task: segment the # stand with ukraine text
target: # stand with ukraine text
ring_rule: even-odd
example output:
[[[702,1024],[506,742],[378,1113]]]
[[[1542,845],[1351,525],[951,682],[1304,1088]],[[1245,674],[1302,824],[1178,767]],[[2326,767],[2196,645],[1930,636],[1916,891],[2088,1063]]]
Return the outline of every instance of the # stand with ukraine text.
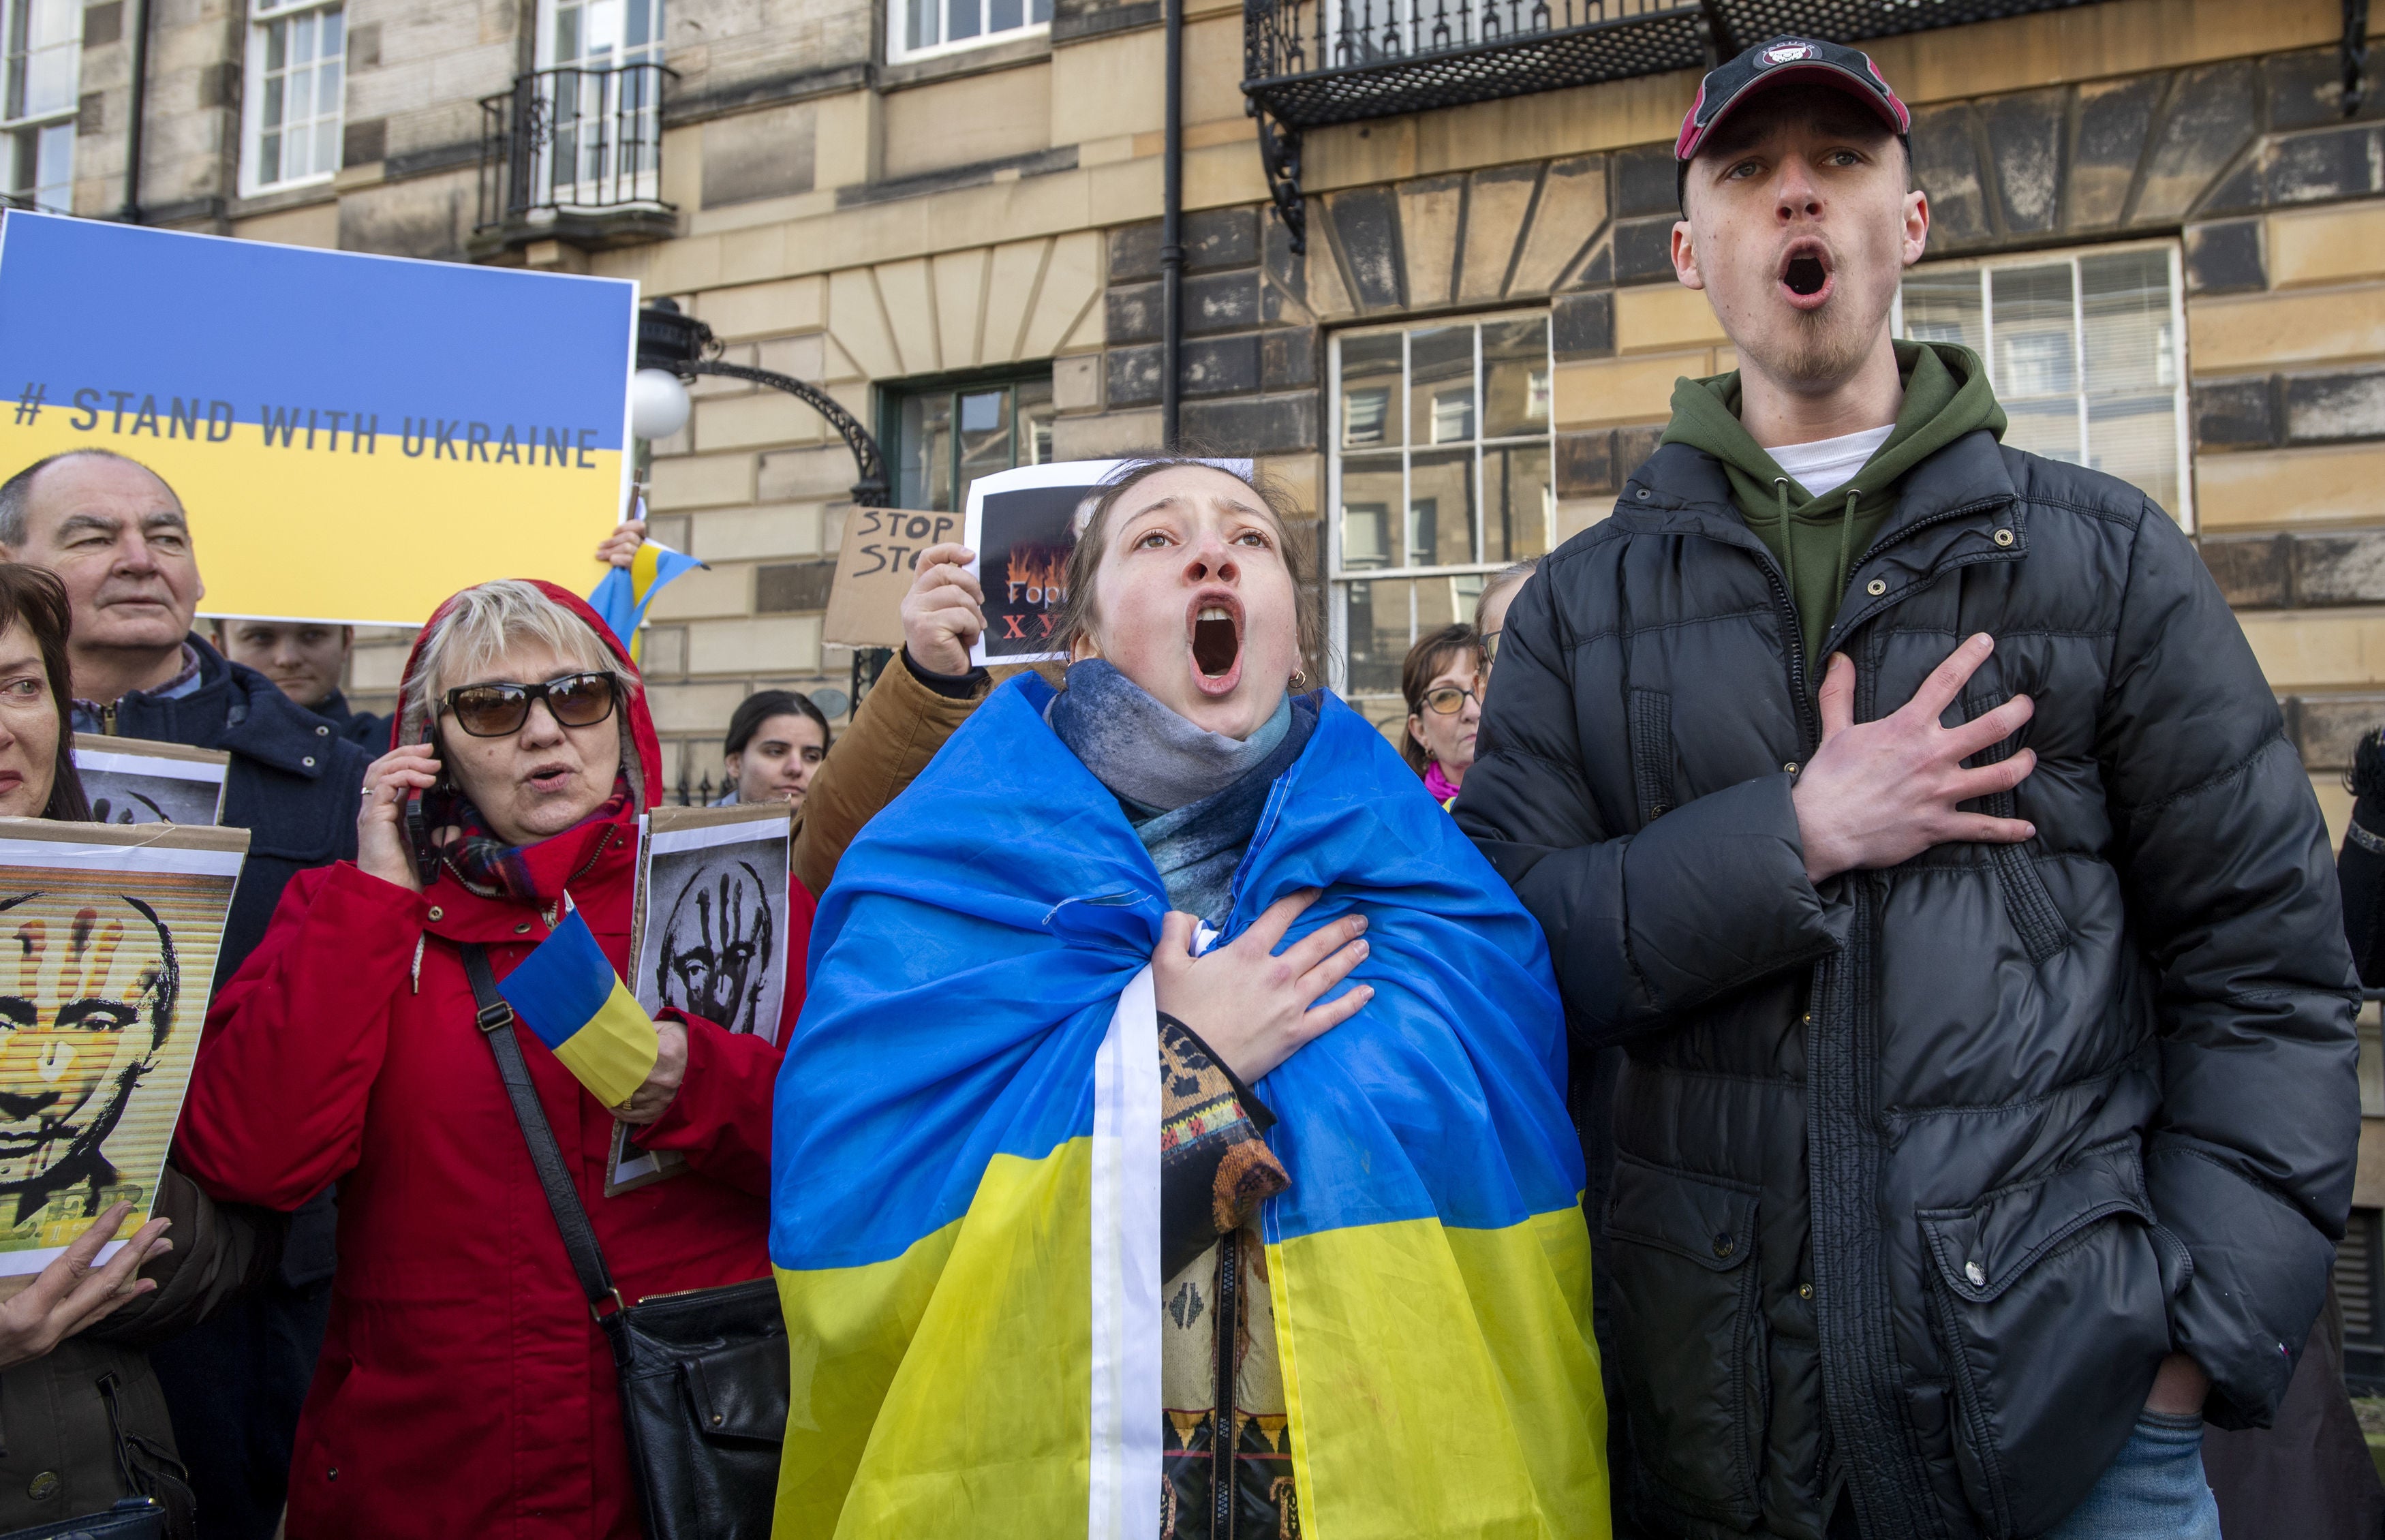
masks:
[[[153,822],[132,826],[0,818],[0,1296],[21,1289],[115,1201],[133,1205],[118,1239],[98,1254],[103,1261],[149,1217],[193,1067],[226,917],[250,837],[245,830]]]
[[[673,1007],[729,1030],[775,1041],[783,1000],[789,945],[788,900],[792,854],[792,804],[770,803],[718,808],[656,808],[643,816],[631,952],[631,993],[649,1016]],[[675,1151],[643,1151],[630,1142],[628,1125],[616,1123],[605,1192],[610,1196],[666,1179],[685,1166]]]

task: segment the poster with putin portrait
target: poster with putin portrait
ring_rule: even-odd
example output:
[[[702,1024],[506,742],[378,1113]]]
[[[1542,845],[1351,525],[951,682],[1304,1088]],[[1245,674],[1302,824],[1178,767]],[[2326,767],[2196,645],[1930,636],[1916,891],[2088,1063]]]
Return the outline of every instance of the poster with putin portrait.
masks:
[[[133,1208],[102,1259],[149,1218],[191,1073],[226,918],[250,836],[245,830],[176,823],[89,824],[0,818],[0,1281],[40,1271],[116,1201]]]

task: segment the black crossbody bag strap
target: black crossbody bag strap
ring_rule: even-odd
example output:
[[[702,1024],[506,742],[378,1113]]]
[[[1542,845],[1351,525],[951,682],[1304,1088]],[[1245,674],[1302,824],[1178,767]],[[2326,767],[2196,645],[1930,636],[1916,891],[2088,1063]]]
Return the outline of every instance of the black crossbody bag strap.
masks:
[[[596,1319],[604,1319],[599,1308],[609,1297],[618,1310],[625,1304],[610,1278],[605,1258],[533,1084],[515,1027],[516,1015],[498,989],[483,945],[467,943],[460,947],[464,967],[478,1005],[477,1023],[497,1063],[500,1077],[574,1271]]]

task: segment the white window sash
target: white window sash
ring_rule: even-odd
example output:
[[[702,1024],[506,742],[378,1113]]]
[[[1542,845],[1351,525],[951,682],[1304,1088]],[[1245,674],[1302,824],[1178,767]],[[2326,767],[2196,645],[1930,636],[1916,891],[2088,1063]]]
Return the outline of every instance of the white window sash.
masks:
[[[888,0],[886,15],[886,56],[889,63],[913,62],[960,54],[996,44],[1050,34],[1050,20],[1030,21],[998,31],[981,30],[969,37],[917,45],[909,35],[910,0]],[[981,20],[990,21],[988,0],[977,0]],[[1035,0],[1019,0],[1022,16],[1031,12]],[[933,0],[940,14],[949,0]]]
[[[1546,309],[1496,312],[1338,332],[1330,340],[1328,369],[1330,440],[1326,447],[1326,597],[1331,682],[1337,690],[1349,695],[1349,595],[1351,583],[1397,583],[1404,597],[1409,645],[1417,632],[1417,589],[1420,582],[1485,579],[1509,563],[1488,556],[1491,516],[1488,478],[1491,457],[1504,448],[1539,448],[1548,455],[1551,493],[1543,501],[1544,552],[1555,533],[1553,509],[1556,459],[1553,419],[1533,433],[1469,437],[1447,443],[1420,441],[1417,431],[1417,401],[1414,394],[1412,344],[1415,331],[1457,325],[1473,327],[1470,426],[1478,436],[1491,422],[1483,364],[1484,329],[1508,320],[1542,320],[1543,349],[1553,347],[1553,319]],[[1470,562],[1408,565],[1415,501],[1413,457],[1459,449],[1468,452],[1473,507],[1470,526]],[[1346,408],[1342,385],[1342,348],[1347,339],[1398,334],[1401,369],[1389,388],[1382,417],[1385,430],[1399,429],[1399,444],[1346,448]],[[1393,565],[1354,569],[1345,565],[1343,475],[1349,457],[1384,470],[1394,454],[1400,465],[1399,491],[1384,520],[1383,554]],[[1429,395],[1423,399],[1425,436],[1430,438],[1437,410]],[[1553,356],[1547,356],[1539,368],[1553,382]]]
[[[2090,417],[2093,397],[2089,388],[2082,260],[2155,249],[2165,253],[2167,274],[2169,342],[2176,494],[2166,510],[2189,534],[2196,528],[2189,378],[2180,245],[2175,240],[2156,239],[2097,244],[1986,258],[1928,264],[1921,271],[1947,275],[1972,273],[1979,285],[1982,359],[1992,386],[2002,392],[2004,383],[1998,377],[1992,274],[2004,269],[2067,264],[2071,276],[2073,387],[2081,464],[2092,459],[2095,441]],[[1892,331],[1900,339],[1906,334],[1901,285],[1892,314]]]
[[[577,76],[597,97],[592,110],[584,101],[574,117],[568,161],[557,164],[558,146],[552,133],[561,119],[556,104],[561,88],[557,76],[545,76],[537,82],[543,119],[551,134],[534,146],[531,160],[532,205],[590,207],[659,203],[659,76],[644,71],[634,77],[620,73]],[[593,71],[663,61],[665,0],[651,0],[648,37],[633,40],[619,38],[603,54],[591,57],[584,49],[573,58],[558,58],[559,0],[538,0],[534,56],[538,70],[577,68]],[[632,111],[638,131],[625,139],[621,132],[623,94],[633,77],[649,98]],[[618,163],[623,154],[635,154],[637,164],[625,169]],[[590,6],[579,6],[584,26]]]
[[[328,183],[337,175],[343,157],[340,146],[343,135],[345,94],[347,87],[345,0],[302,0],[272,8],[252,7],[246,36],[240,174],[240,187],[243,197],[276,194]],[[325,56],[319,49],[303,71],[309,76],[310,111],[305,121],[306,133],[312,136],[329,120],[333,146],[331,166],[298,176],[281,175],[269,182],[263,177],[264,117],[270,27],[289,25],[304,17],[315,17],[318,38],[323,19],[335,11],[343,14],[338,104],[327,114],[312,95],[318,89]],[[287,110],[288,82],[294,73],[284,57],[284,120],[273,131],[283,134],[284,167],[293,129]]]

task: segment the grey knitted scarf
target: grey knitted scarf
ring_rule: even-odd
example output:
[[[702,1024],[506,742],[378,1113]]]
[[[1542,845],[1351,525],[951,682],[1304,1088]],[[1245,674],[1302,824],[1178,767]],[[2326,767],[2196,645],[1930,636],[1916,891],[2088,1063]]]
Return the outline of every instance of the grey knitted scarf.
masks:
[[[1230,912],[1232,879],[1262,813],[1273,782],[1297,759],[1317,720],[1315,701],[1287,697],[1250,738],[1239,741],[1196,726],[1146,693],[1105,660],[1090,659],[1070,666],[1066,687],[1046,708],[1046,720],[1055,733],[1119,801],[1162,877],[1171,905],[1220,928]]]

